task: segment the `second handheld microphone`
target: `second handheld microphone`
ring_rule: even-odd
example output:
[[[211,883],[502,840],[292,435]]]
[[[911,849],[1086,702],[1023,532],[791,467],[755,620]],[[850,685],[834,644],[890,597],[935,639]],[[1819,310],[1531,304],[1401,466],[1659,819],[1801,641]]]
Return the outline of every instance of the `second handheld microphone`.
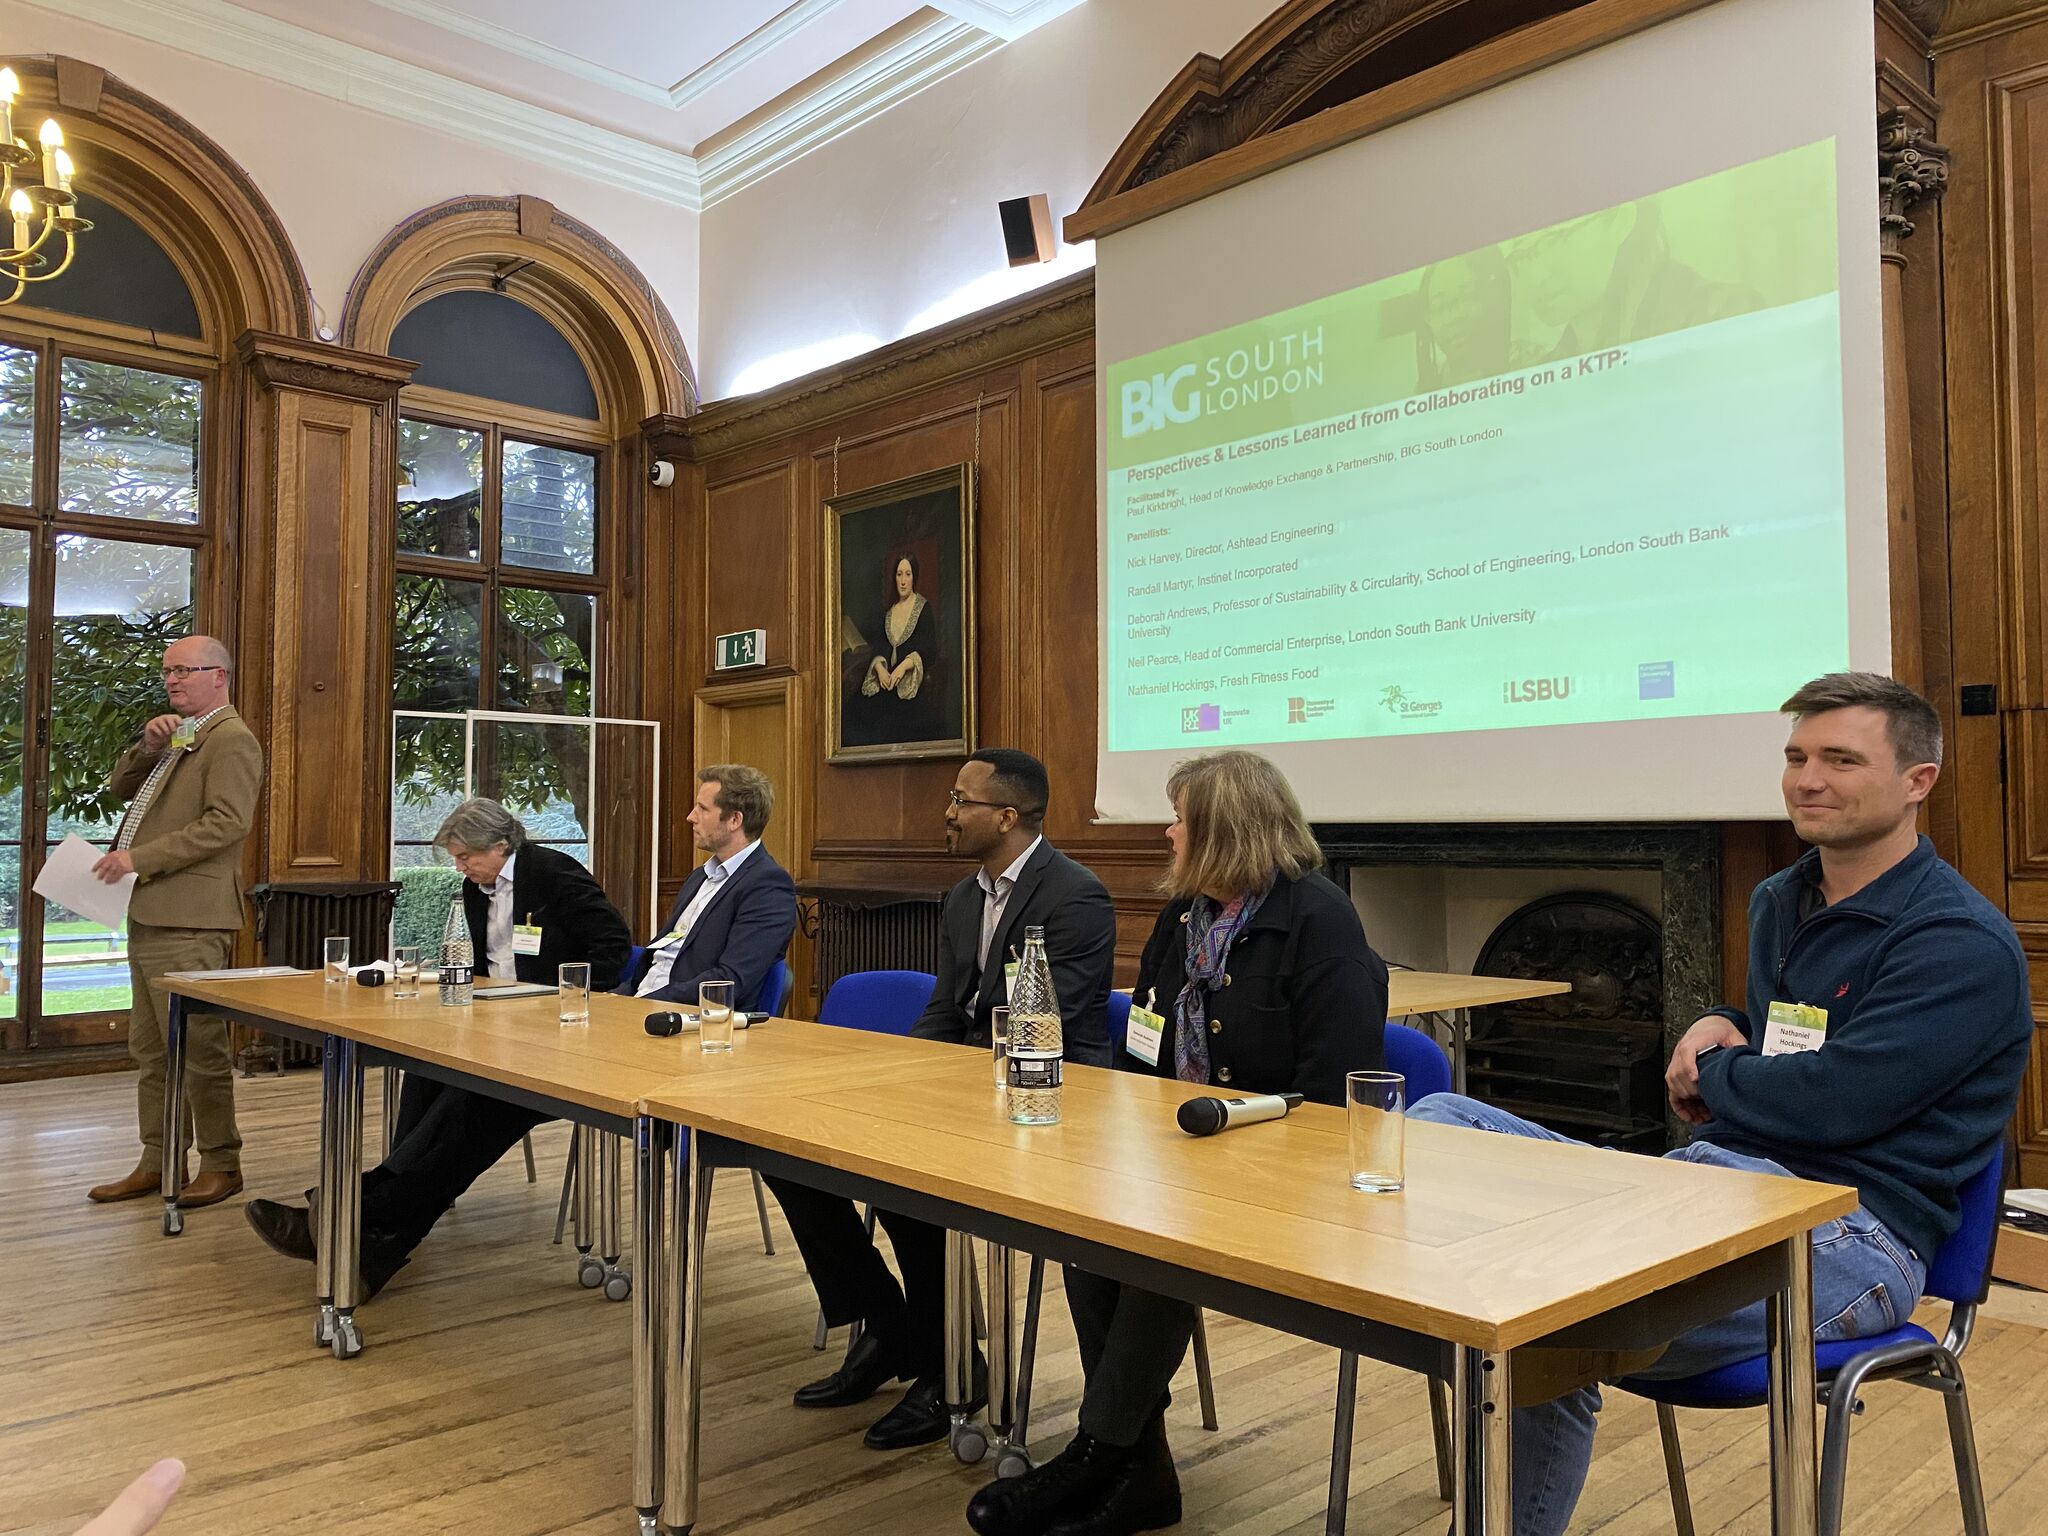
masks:
[[[1182,1131],[1195,1136],[1209,1136],[1233,1127],[1282,1118],[1305,1100],[1299,1092],[1276,1095],[1254,1095],[1229,1098],[1209,1097],[1191,1099],[1178,1106],[1177,1121]]]

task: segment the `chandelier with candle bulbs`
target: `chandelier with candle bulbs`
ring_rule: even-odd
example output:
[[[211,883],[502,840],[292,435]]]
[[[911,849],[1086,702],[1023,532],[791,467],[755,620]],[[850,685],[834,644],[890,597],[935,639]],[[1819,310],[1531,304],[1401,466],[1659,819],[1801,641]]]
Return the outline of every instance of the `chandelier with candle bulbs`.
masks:
[[[13,68],[0,68],[0,198],[13,222],[12,246],[0,253],[0,287],[12,276],[13,291],[0,298],[0,307],[18,301],[28,292],[28,284],[51,281],[67,270],[74,256],[77,235],[94,227],[89,220],[79,217],[72,186],[73,164],[64,144],[63,131],[54,118],[44,119],[39,131],[39,149],[33,149],[14,136],[13,109],[20,87]],[[62,259],[56,259],[54,240],[62,234]],[[31,167],[40,169],[40,181],[30,175]]]

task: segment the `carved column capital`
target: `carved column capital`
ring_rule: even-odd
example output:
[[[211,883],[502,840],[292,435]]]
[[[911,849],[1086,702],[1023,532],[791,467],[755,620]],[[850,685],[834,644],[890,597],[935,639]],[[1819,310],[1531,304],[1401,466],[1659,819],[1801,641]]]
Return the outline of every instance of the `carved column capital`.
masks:
[[[237,338],[237,355],[261,383],[273,389],[289,389],[379,404],[392,402],[418,365],[412,362],[325,343],[252,330]]]
[[[1938,200],[1947,185],[1949,151],[1930,137],[1928,130],[1913,122],[1903,109],[1893,107],[1878,114],[1879,210],[1882,257],[1888,260],[1903,260],[1902,244],[1914,232],[1913,212],[1922,204]]]

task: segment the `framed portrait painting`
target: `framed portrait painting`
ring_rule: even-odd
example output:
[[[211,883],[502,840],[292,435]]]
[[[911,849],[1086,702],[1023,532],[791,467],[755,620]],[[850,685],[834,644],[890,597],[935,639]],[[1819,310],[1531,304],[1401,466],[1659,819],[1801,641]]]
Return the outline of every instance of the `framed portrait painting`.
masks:
[[[963,756],[975,747],[975,627],[973,615],[973,465],[961,464],[831,499],[827,504],[825,566],[828,699],[828,761],[839,763]]]

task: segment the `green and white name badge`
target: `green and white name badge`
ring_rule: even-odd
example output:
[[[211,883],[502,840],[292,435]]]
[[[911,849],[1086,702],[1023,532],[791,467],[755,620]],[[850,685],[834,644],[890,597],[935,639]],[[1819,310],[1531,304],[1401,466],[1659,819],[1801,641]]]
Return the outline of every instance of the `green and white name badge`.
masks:
[[[1149,1066],[1157,1066],[1162,1045],[1164,1022],[1162,1017],[1150,1009],[1137,1006],[1134,1002],[1129,1013],[1125,1046],[1127,1051]]]
[[[1826,1008],[1776,1000],[1769,1007],[1762,1052],[1767,1057],[1819,1050],[1825,1043],[1828,1017]]]
[[[542,931],[540,925],[523,924],[513,926],[512,948],[514,955],[527,956],[537,956],[541,953]]]
[[[1012,960],[1005,965],[1004,972],[1005,994],[1005,1006],[1009,1005],[1012,1001],[1014,996],[1014,989],[1019,970],[1019,961]]]

